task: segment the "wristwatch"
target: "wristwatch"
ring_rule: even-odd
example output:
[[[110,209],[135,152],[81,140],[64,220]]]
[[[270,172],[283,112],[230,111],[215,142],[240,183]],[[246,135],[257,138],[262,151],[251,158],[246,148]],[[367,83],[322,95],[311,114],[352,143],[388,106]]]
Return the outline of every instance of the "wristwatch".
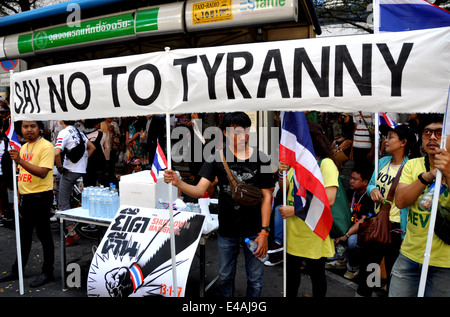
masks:
[[[432,184],[434,182],[432,181],[430,182],[425,180],[423,177],[424,172],[422,172],[422,173],[418,175],[418,178],[422,184],[427,186],[428,185]]]
[[[270,231],[270,227],[268,226],[264,227],[261,227],[261,230],[264,230],[269,233]]]

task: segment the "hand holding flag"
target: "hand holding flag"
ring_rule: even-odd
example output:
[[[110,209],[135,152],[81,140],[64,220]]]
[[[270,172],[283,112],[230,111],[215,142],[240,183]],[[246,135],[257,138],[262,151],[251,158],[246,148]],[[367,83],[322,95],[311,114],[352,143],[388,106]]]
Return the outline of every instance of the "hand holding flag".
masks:
[[[302,219],[311,229],[315,233],[324,240],[329,234],[332,224],[333,219],[331,214],[331,210],[325,190],[323,178],[315,156],[307,122],[305,115],[301,112],[286,112],[283,116],[282,130],[279,154],[280,161],[294,168],[295,208],[296,215]]]
[[[168,164],[166,158],[162,149],[159,144],[159,139],[157,142],[157,147],[153,162],[153,164],[150,173],[155,183],[157,183],[157,179],[158,177],[159,171],[167,168]]]

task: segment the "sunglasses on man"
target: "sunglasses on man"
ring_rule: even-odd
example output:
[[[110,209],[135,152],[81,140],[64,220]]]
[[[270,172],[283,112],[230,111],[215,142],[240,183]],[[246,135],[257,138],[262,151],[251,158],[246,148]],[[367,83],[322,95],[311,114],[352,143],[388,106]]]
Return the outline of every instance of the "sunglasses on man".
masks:
[[[440,139],[442,136],[442,129],[430,130],[432,129],[424,129],[422,133],[422,137],[425,139],[427,139],[431,138],[431,137],[434,132],[435,137],[438,139]]]

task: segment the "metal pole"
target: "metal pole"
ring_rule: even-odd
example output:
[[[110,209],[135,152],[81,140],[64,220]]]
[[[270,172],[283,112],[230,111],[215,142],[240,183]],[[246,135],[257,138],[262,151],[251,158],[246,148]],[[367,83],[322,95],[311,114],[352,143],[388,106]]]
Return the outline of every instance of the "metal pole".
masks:
[[[16,237],[17,259],[18,265],[19,285],[19,289],[20,295],[24,295],[23,276],[23,272],[21,250],[20,228],[19,217],[18,203],[17,186],[16,165],[15,161],[12,161],[13,167],[13,177],[14,199],[14,205],[15,225]],[[13,72],[11,69],[10,74],[10,91],[13,92]],[[11,111],[11,120],[9,124],[14,125],[13,115],[15,111]],[[10,104],[14,104],[13,98],[14,94],[11,94],[11,99]],[[10,145],[7,146],[10,148]]]

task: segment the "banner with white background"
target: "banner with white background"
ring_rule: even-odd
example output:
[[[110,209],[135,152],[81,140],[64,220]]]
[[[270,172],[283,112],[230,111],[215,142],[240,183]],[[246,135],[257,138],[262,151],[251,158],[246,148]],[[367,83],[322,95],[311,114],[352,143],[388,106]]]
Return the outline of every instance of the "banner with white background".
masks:
[[[336,112],[349,112],[356,111],[414,113],[425,112],[445,112],[450,74],[450,27],[429,30],[320,38],[174,50],[114,58],[85,61],[45,67],[12,74],[11,90],[13,95],[11,109],[14,120],[68,120],[170,113],[250,111],[263,110],[298,111],[312,110]]]

